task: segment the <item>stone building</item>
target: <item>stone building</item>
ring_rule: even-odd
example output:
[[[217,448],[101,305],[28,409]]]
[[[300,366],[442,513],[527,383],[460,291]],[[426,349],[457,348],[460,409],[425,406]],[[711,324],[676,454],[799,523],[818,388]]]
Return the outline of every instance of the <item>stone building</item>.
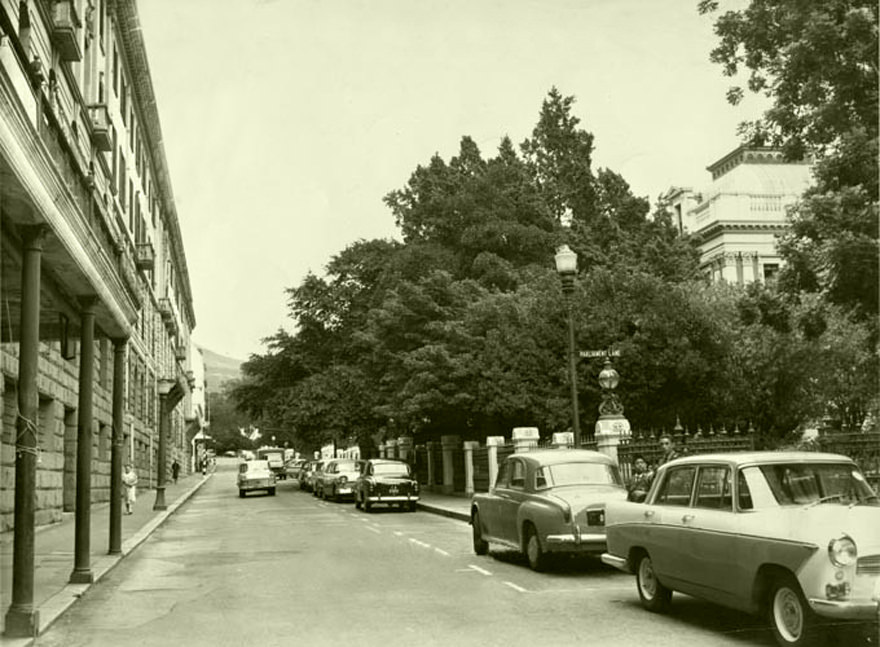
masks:
[[[58,521],[65,510],[77,512],[77,562],[71,582],[89,579],[87,531],[81,547],[80,526],[87,525],[91,503],[110,500],[113,511],[122,461],[133,463],[143,486],[157,485],[157,504],[164,493],[162,465],[174,455],[188,457],[184,399],[190,389],[189,338],[195,323],[188,273],[144,44],[134,0],[0,0],[0,309],[0,419],[2,423],[0,463],[0,531],[14,528],[16,548],[33,540],[33,526]],[[26,630],[33,617],[14,591],[6,631]]]
[[[812,182],[810,163],[787,163],[778,149],[741,146],[707,168],[713,179],[703,192],[691,188],[673,187],[661,199],[671,211],[680,232],[693,234],[700,249],[702,271],[713,281],[723,280],[741,285],[755,281],[773,281],[782,261],[776,250],[776,237],[787,229],[786,209],[797,201]]]

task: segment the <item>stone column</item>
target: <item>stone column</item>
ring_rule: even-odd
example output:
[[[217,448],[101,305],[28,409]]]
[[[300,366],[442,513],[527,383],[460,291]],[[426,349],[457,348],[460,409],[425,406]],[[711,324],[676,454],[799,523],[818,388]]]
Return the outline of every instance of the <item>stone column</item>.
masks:
[[[512,430],[512,437],[515,448],[515,452],[524,452],[536,448],[540,437],[539,429],[535,427],[517,427]]]
[[[453,435],[441,436],[441,444],[443,455],[443,478],[442,493],[451,495],[454,491],[454,476],[453,451],[459,447],[461,442],[459,436]]]
[[[171,412],[168,405],[168,394],[160,391],[159,398],[160,402],[159,407],[159,433],[157,457],[157,474],[156,497],[152,510],[167,510],[167,505],[165,499],[165,476],[166,458],[168,437],[170,433],[171,425]]]
[[[127,339],[116,339],[113,343],[114,354],[112,396],[112,425],[110,505],[109,554],[121,554],[122,471],[124,432],[124,405],[123,401]]]
[[[385,442],[386,449],[386,458],[390,458],[392,459],[397,458],[397,443],[396,439],[392,439]]]
[[[433,488],[435,481],[434,449],[435,442],[430,441],[426,443],[427,468],[428,476],[428,487]]]
[[[630,437],[631,433],[629,420],[621,416],[619,417],[610,417],[606,418],[600,417],[597,421],[595,427],[595,436],[597,443],[597,450],[611,457],[617,462],[618,458],[617,448],[622,438]]]
[[[94,343],[95,297],[81,298],[81,326],[78,413],[75,534],[74,569],[70,577],[70,582],[76,584],[87,584],[93,582],[94,577],[90,565],[90,528],[93,415]]]
[[[498,447],[505,444],[505,440],[503,436],[490,436],[486,438],[486,443],[488,450],[488,459],[489,485],[490,489],[494,487],[497,478],[498,468]]]
[[[34,567],[37,434],[38,391],[37,385],[40,317],[41,261],[44,229],[40,227],[22,229],[23,239],[18,383],[17,388],[18,414],[16,418],[13,564],[12,601],[5,618],[5,637],[36,637],[39,627],[39,610],[34,608]]]
[[[413,437],[402,436],[397,439],[397,444],[399,456],[400,459],[409,462],[413,462],[414,459],[413,454]]]
[[[464,453],[465,477],[465,493],[467,496],[471,496],[475,493],[474,484],[474,467],[473,462],[474,450],[479,448],[479,442],[475,441],[466,441],[463,443]]]

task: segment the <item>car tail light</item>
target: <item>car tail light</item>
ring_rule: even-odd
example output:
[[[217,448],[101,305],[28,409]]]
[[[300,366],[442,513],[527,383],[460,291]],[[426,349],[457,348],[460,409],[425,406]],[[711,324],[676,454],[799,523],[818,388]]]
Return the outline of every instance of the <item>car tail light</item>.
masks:
[[[857,556],[857,550],[855,542],[848,536],[844,535],[841,537],[833,540],[829,543],[828,550],[830,561],[836,566],[842,567],[850,565],[856,562]]]

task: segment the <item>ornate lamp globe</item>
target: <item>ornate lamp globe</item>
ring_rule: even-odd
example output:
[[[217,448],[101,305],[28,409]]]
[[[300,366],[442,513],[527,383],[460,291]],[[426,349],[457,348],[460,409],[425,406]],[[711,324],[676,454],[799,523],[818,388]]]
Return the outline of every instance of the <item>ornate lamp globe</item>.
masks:
[[[568,245],[561,245],[557,250],[555,257],[556,268],[558,273],[562,276],[574,275],[577,270],[577,254],[570,249]]]
[[[619,382],[619,374],[612,366],[610,361],[606,360],[604,368],[600,372],[598,376],[598,382],[603,389],[612,390],[616,388]]]

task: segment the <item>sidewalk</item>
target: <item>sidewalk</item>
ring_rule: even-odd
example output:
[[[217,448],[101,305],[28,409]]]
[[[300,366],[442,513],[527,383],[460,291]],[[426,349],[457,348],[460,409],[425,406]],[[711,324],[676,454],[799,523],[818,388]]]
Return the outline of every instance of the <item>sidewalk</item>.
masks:
[[[138,499],[132,515],[122,515],[121,554],[108,555],[110,503],[97,504],[91,508],[90,563],[95,583],[142,542],[203,484],[210,475],[193,474],[165,486],[166,511],[153,511],[156,490],[143,489],[138,491]],[[34,608],[39,610],[39,634],[43,632],[92,585],[68,583],[74,564],[75,532],[75,514],[66,512],[62,522],[36,528],[34,552]],[[0,628],[0,632],[4,629],[5,617],[11,603],[13,571],[13,532],[0,534]],[[31,638],[6,638],[0,633],[0,644],[11,647],[24,647],[33,643]]]
[[[448,495],[432,492],[422,489],[420,493],[420,500],[418,504],[419,509],[436,514],[446,516],[466,522],[470,522],[470,513],[471,497],[463,494],[454,494]]]

